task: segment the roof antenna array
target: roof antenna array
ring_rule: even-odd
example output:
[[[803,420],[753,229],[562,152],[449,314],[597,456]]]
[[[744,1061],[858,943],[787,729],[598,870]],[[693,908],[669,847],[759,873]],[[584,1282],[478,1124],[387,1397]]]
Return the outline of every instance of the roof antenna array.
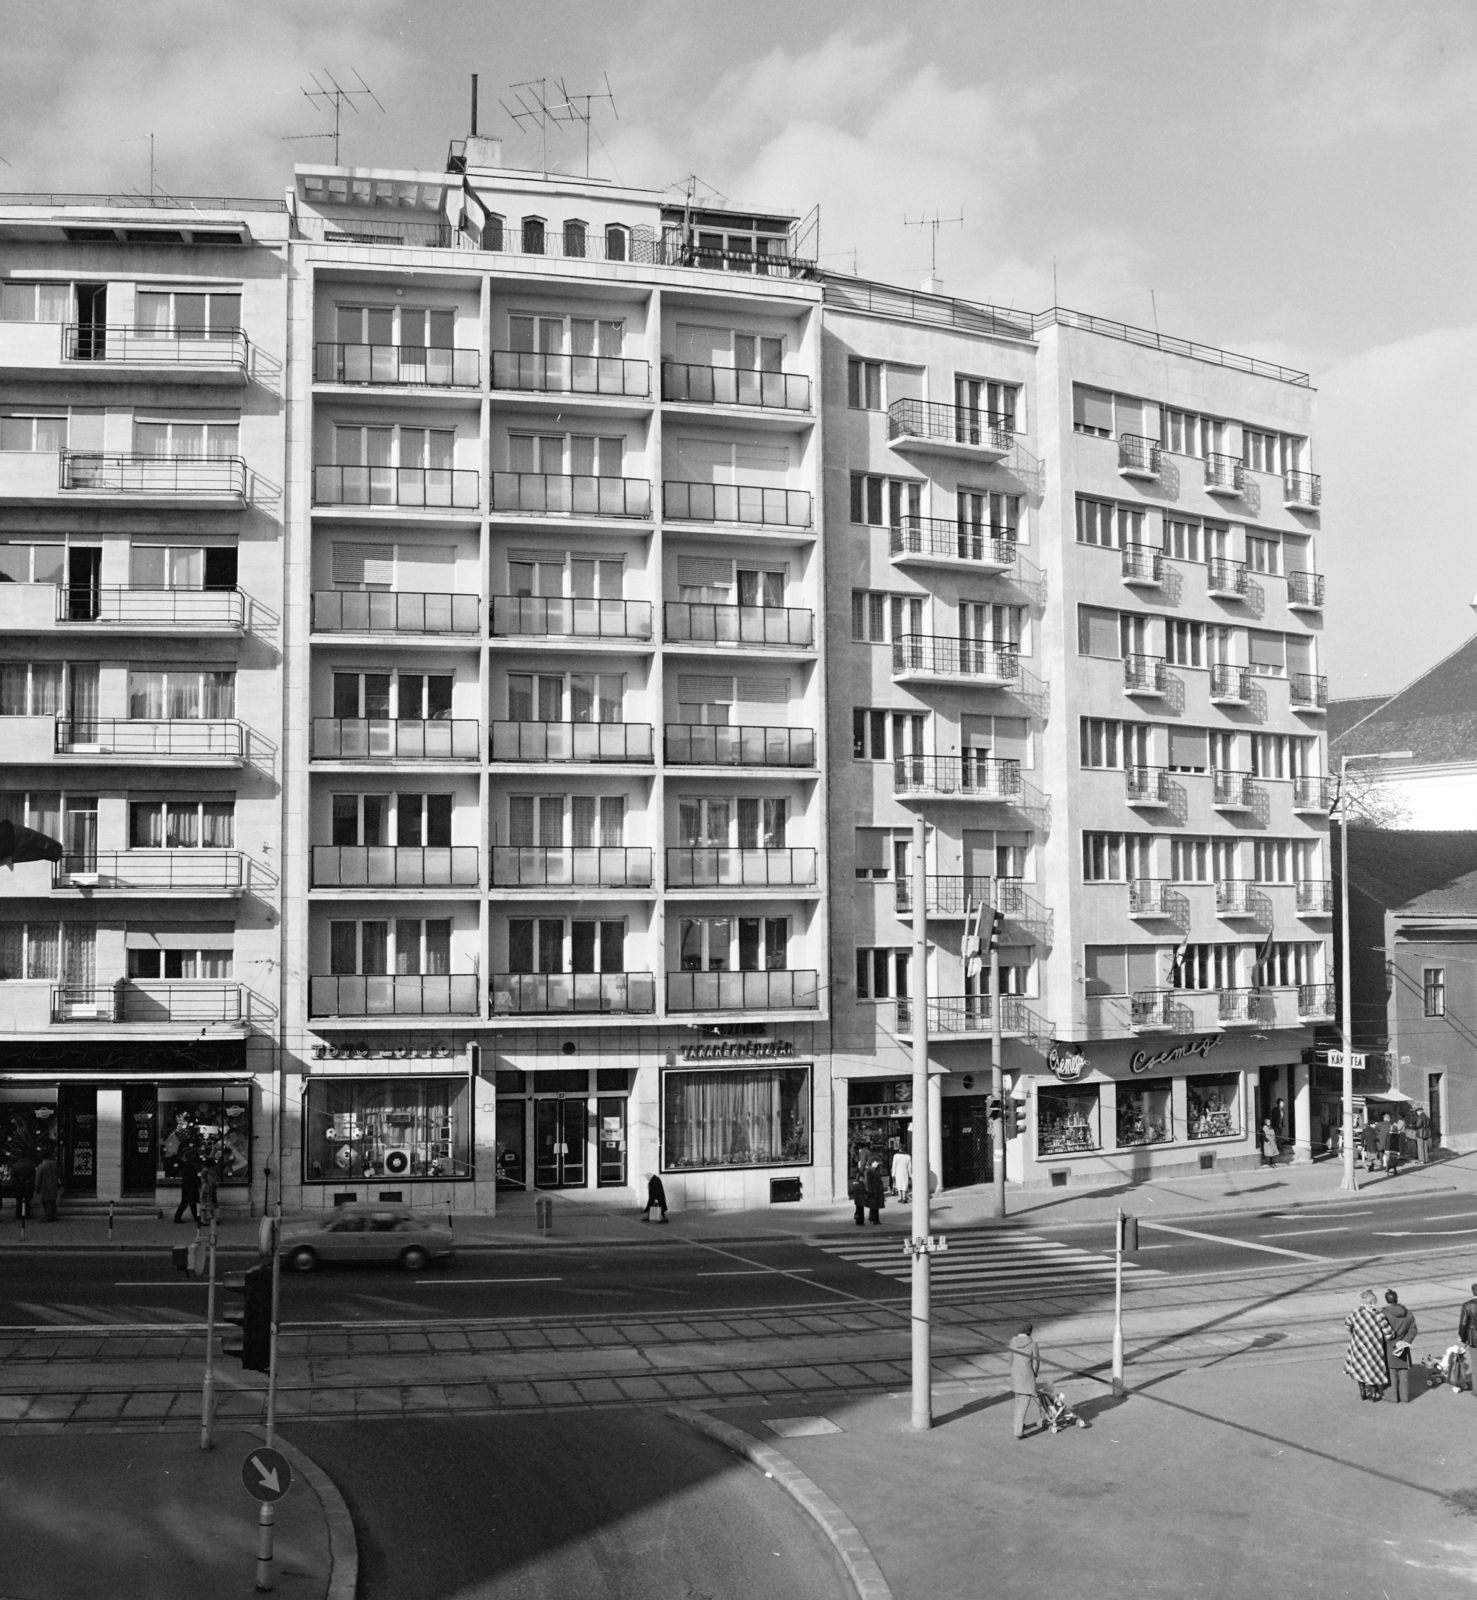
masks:
[[[909,219],[905,214],[903,226],[914,226],[931,229],[931,260],[929,280],[923,286],[926,292],[936,292],[943,286],[937,276],[937,246],[938,234],[941,227],[957,224],[962,226],[964,219],[962,209],[958,216],[942,217],[936,209],[931,217],[925,214],[916,219]]]
[[[583,93],[573,93],[569,91],[563,79],[556,80],[556,86],[563,97],[563,103],[557,110],[567,113],[566,120],[583,124],[585,131],[585,178],[590,176],[590,143],[592,127],[592,106],[597,101],[609,101],[612,114],[619,121],[619,116],[607,74],[603,73],[605,88],[603,92]]]
[[[317,108],[324,111],[332,109],[334,121],[332,132],[286,136],[284,142],[333,139],[333,166],[339,166],[341,111],[346,106],[357,114],[358,108],[354,102],[357,97],[368,97],[382,113],[386,110],[357,70],[350,68],[358,82],[358,87],[345,88],[324,68],[323,75],[327,83],[322,82],[316,73],[309,73],[314,88],[301,87],[305,97]]]
[[[554,80],[555,96],[548,92],[548,78],[528,80],[509,86],[515,105],[499,102],[512,122],[522,130],[538,128],[540,141],[540,169],[545,175],[549,172],[548,133],[550,125],[582,124],[585,130],[585,177],[589,176],[591,135],[594,102],[608,99],[613,114],[619,118],[607,73],[604,91],[587,93],[570,92],[562,79]]]

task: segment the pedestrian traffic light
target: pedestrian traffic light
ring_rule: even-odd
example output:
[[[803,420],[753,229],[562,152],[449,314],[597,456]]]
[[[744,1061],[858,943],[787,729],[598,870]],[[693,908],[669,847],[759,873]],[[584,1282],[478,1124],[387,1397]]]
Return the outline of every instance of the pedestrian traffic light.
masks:
[[[1011,1096],[1007,1095],[1004,1099],[1003,1106],[1003,1115],[1004,1135],[1007,1141],[1018,1136],[1020,1129],[1020,1108],[1016,1100]]]
[[[270,1264],[261,1264],[241,1273],[227,1274],[223,1281],[223,1290],[229,1295],[240,1295],[240,1303],[233,1306],[228,1302],[221,1320],[240,1329],[239,1338],[222,1338],[221,1355],[238,1357],[244,1370],[267,1372],[270,1367],[272,1298],[272,1268]]]
[[[1117,1248],[1126,1254],[1136,1253],[1139,1247],[1138,1238],[1138,1220],[1136,1216],[1119,1213],[1117,1219],[1118,1233]]]
[[[993,1122],[1000,1119],[1003,1115],[1002,1096],[991,1094],[986,1097],[986,1113],[988,1121]]]

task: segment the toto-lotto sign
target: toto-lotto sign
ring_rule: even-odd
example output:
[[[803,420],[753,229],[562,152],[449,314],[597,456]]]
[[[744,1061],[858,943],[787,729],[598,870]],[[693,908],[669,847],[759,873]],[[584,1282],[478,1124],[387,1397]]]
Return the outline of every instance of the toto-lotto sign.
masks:
[[[1071,1081],[1077,1079],[1091,1066],[1088,1058],[1076,1046],[1066,1043],[1053,1043],[1047,1054],[1047,1062],[1050,1069],[1060,1081]]]

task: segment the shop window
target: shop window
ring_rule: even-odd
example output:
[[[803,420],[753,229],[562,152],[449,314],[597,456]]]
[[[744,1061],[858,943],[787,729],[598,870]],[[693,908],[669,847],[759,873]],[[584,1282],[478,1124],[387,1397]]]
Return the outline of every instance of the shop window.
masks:
[[[337,1183],[362,1179],[439,1180],[471,1177],[469,1092],[466,1078],[391,1079],[365,1080],[312,1079],[307,1085],[304,1110],[304,1181]]]
[[[1242,1130],[1240,1100],[1241,1074],[1234,1073],[1190,1075],[1186,1078],[1188,1135],[1191,1140],[1230,1138],[1240,1136]]]
[[[810,1069],[806,1067],[667,1072],[663,1073],[662,1108],[663,1169],[669,1171],[807,1164],[811,1161],[811,1110]]]
[[[178,1183],[185,1166],[192,1165],[199,1171],[213,1167],[222,1185],[249,1185],[251,1172],[250,1088],[241,1085],[211,1091],[197,1087],[159,1087],[156,1102],[158,1125],[158,1183]]]
[[[1171,1086],[1167,1083],[1134,1087],[1120,1083],[1118,1087],[1116,1116],[1117,1126],[1116,1142],[1119,1148],[1172,1142],[1173,1136],[1171,1104]]]
[[[1094,1151],[1101,1148],[1099,1092],[1096,1084],[1078,1087],[1040,1087],[1037,1092],[1037,1153],[1041,1156],[1071,1155]]]

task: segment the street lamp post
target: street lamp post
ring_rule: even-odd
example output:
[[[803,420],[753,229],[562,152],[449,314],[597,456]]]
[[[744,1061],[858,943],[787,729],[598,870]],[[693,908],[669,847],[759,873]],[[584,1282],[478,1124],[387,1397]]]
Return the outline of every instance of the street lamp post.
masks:
[[[912,1057],[913,1072],[911,1149],[912,1167],[911,1241],[912,1427],[922,1432],[931,1429],[931,1348],[930,1259],[926,1246],[930,1232],[931,1173],[929,1122],[928,936],[927,911],[926,834],[922,815],[914,818],[911,860],[913,932],[913,950],[911,963]]]

